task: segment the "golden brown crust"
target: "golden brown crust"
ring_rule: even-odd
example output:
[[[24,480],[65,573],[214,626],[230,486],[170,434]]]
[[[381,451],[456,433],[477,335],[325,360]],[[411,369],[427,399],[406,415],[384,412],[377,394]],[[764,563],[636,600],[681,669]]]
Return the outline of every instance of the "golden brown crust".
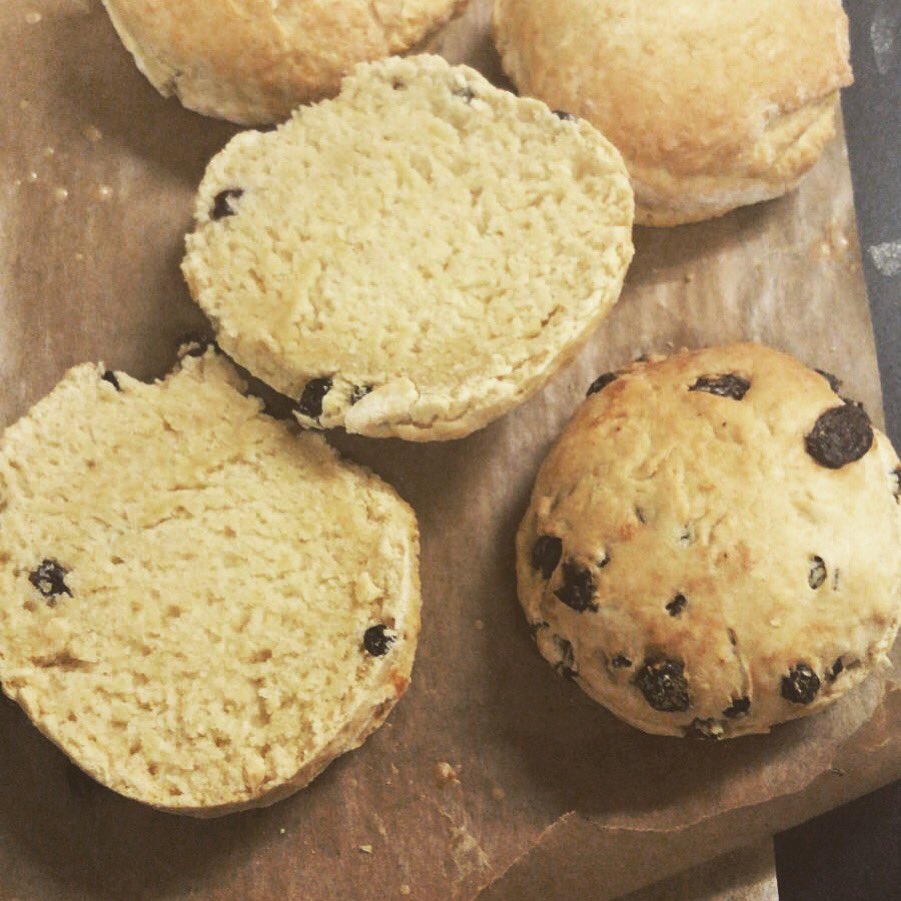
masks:
[[[118,33],[142,72],[164,96],[177,95],[186,108],[251,126],[284,120],[296,106],[337,92],[342,77],[358,62],[378,59],[409,50],[462,10],[468,0],[285,0],[277,5],[265,0],[103,0]]]
[[[592,121],[622,152],[635,185],[639,223],[668,225],[710,217],[790,190],[818,157],[832,133],[833,112],[838,89],[851,83],[846,18],[838,0],[756,0],[749,2],[684,3],[671,0],[646,5],[630,0],[565,0],[555,4],[535,0],[497,0],[494,15],[495,34],[504,67],[522,92]]]
[[[896,455],[886,436],[875,430],[870,448],[855,460],[834,469],[820,464],[808,450],[806,439],[825,410],[847,408],[824,377],[786,355],[751,343],[679,354],[669,359],[633,364],[582,404],[543,464],[517,539],[519,595],[542,654],[612,712],[646,732],[675,735],[691,734],[699,722],[716,738],[769,730],[772,725],[823,709],[885,661],[897,631],[901,596],[901,512]],[[668,710],[653,707],[642,690],[642,668],[663,659],[683,668],[685,695]],[[785,680],[809,667],[819,684],[803,702],[786,696]]]

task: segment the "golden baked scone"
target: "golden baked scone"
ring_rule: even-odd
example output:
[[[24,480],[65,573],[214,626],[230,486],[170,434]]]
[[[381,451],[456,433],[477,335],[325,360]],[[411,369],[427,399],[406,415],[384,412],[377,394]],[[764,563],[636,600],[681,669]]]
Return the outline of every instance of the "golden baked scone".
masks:
[[[235,370],[220,354],[185,358],[179,371],[151,385],[88,363],[75,368],[0,440],[0,682],[5,693],[20,704],[38,728],[92,777],[123,795],[174,812],[208,817],[274,802],[304,786],[338,755],[361,744],[385,718],[409,682],[419,629],[418,531],[414,514],[389,486],[370,473],[341,460],[319,435],[300,434],[260,412],[261,402],[244,394]]]
[[[839,0],[662,0],[652,3],[624,0],[495,0],[493,30],[504,68],[523,94],[543,99],[552,107],[589,120],[617,146],[627,163],[636,196],[637,224],[667,226],[719,216],[735,208],[776,197],[794,188],[834,134],[838,89],[851,83],[847,20]]]
[[[897,455],[885,435],[873,428],[863,408],[836,395],[828,377],[779,352],[753,343],[682,353],[601,375],[541,467],[517,540],[518,593],[541,652],[556,668],[623,720],[650,733],[716,738],[767,731],[775,724],[818,711],[844,694],[886,659],[897,632],[901,610],[901,476]]]
[[[183,269],[193,297],[212,320],[220,346],[250,372],[296,402],[298,418],[305,426],[424,441],[464,437],[527,399],[580,348],[617,300],[632,253],[633,194],[620,155],[589,123],[561,120],[542,103],[497,89],[476,71],[428,54],[361,65],[344,82],[339,97],[300,110],[276,131],[239,133],[210,163],[199,189]]]
[[[141,71],[164,97],[174,95],[189,109],[249,126],[284,120],[296,106],[337,92],[342,77],[358,63],[406,52],[428,37],[466,5],[464,0],[214,0],[102,0],[117,31]]]

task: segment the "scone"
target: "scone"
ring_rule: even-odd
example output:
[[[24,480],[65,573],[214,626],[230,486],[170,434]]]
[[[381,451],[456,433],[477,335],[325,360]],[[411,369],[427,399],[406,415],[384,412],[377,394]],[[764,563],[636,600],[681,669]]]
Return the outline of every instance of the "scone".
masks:
[[[211,162],[200,187],[183,269],[193,296],[212,321],[221,347],[247,370],[296,402],[299,420],[306,426],[422,441],[464,437],[529,397],[578,350],[618,297],[631,254],[632,193],[617,151],[589,124],[558,118],[542,103],[495,89],[477,71],[425,55],[362,65],[344,83],[339,98],[300,110],[275,132],[238,134]]]
[[[404,53],[423,41],[464,7],[467,0],[279,0],[107,0],[103,0],[114,26],[138,67],[163,96],[176,95],[187,109],[251,126],[285,120],[296,106],[337,92],[341,79],[356,63]]]
[[[834,134],[838,89],[851,83],[847,20],[839,0],[664,0],[648,4],[631,0],[495,0],[494,31],[503,66],[523,94],[541,98],[553,107],[590,120],[618,147],[628,166],[636,196],[636,222],[646,225],[670,226],[719,216],[735,208],[782,195],[796,186]]]
[[[186,357],[179,372],[151,385],[88,363],[72,369],[53,391],[4,434],[0,448],[0,679],[4,692],[21,705],[39,729],[96,780],[124,795],[172,812],[206,817],[271,803],[304,786],[338,755],[359,745],[385,718],[409,682],[419,628],[418,533],[413,513],[394,491],[370,473],[342,461],[319,435],[293,434],[284,424],[260,413],[260,401],[243,395],[234,369],[222,356]]]
[[[862,407],[837,395],[837,382],[781,353],[753,343],[677,354],[600,376],[543,464],[517,538],[518,593],[541,652],[555,668],[622,719],[649,733],[717,738],[767,731],[775,724],[818,711],[844,694],[886,659],[898,629],[901,595],[901,468],[888,438],[872,427]]]

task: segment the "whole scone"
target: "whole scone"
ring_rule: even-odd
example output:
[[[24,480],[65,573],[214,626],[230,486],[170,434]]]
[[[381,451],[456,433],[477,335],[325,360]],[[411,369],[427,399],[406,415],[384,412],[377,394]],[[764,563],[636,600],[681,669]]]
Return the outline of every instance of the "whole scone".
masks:
[[[464,437],[524,401],[579,349],[617,299],[631,255],[632,193],[620,155],[590,124],[556,117],[545,104],[496,89],[475,70],[424,55],[361,65],[344,82],[339,97],[301,110],[275,131],[239,133],[210,163],[199,189],[183,270],[193,296],[212,321],[221,347],[250,372],[296,402],[298,419],[306,426],[424,441]]]
[[[414,514],[392,489],[368,472],[342,461],[318,435],[293,433],[283,424],[261,413],[259,400],[245,396],[234,369],[222,356],[186,357],[179,372],[151,385],[88,363],[75,368],[0,440],[0,682],[5,693],[21,705],[37,727],[97,781],[126,796],[175,813],[209,816],[272,803],[304,786],[338,755],[359,745],[385,718],[408,684],[419,630],[418,532]]]
[[[873,427],[861,406],[838,396],[838,381],[776,351],[750,343],[677,354],[600,376],[542,466],[516,542],[519,596],[540,650],[553,666],[618,716],[648,733],[716,739],[769,730],[774,724],[819,711],[849,690],[886,659],[897,632],[901,607],[901,468],[889,440]]]
[[[847,20],[839,0],[662,0],[649,4],[630,0],[495,0],[494,31],[503,66],[523,94],[542,98],[552,107],[589,119],[617,146],[627,163],[636,196],[636,223],[667,227],[719,216],[735,208],[782,195],[796,186],[834,134],[838,89],[851,83]]]
[[[342,77],[356,64],[405,52],[424,40],[464,7],[465,0],[214,0],[103,0],[114,26],[141,71],[163,96],[177,96],[184,106],[201,113],[248,125],[266,124],[284,120],[296,106],[337,92]]]

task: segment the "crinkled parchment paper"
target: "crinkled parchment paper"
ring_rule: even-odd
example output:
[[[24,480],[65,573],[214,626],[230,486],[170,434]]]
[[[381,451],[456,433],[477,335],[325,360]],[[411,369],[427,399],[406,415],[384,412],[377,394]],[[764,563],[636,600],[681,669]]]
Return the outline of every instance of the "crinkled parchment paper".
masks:
[[[636,232],[637,253],[622,299],[579,358],[526,406],[464,441],[426,446],[333,435],[335,444],[394,483],[418,511],[423,537],[424,628],[412,689],[385,726],[361,749],[337,761],[307,790],[269,809],[203,822],[164,815],[120,798],[87,779],[36,731],[13,703],[0,701],[0,898],[469,898],[489,882],[488,898],[606,897],[654,882],[884,783],[901,772],[898,697],[874,679],[823,716],[717,746],[644,735],[620,723],[551,670],[534,649],[515,598],[512,539],[539,462],[595,376],[646,352],[754,337],[837,374],[878,419],[880,396],[870,322],[860,270],[844,144],[838,140],[796,194],[698,226]],[[0,6],[0,162],[0,426],[11,422],[51,388],[70,365],[96,359],[148,379],[166,372],[185,333],[206,328],[177,271],[194,191],[206,162],[234,132],[233,127],[189,113],[155,95],[119,44],[98,0],[8,0]],[[499,71],[487,31],[487,3],[478,2],[439,38],[438,47],[452,59],[472,61],[495,79]]]

